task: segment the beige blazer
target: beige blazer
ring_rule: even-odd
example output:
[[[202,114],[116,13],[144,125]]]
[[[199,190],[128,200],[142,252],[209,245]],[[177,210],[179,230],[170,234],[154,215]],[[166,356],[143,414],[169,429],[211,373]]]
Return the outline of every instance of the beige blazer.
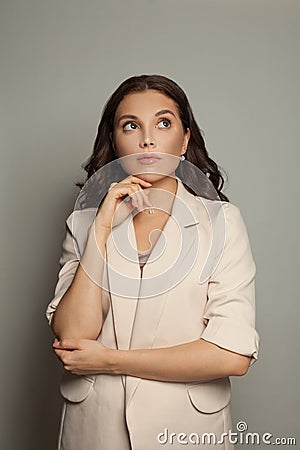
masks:
[[[134,228],[131,215],[109,235],[106,245],[106,264],[103,276],[103,325],[98,340],[110,348],[134,349],[168,347],[202,338],[223,348],[251,357],[251,366],[258,357],[259,337],[255,328],[255,268],[245,224],[238,207],[228,202],[217,202],[190,194],[178,178],[178,183],[172,213],[141,274],[136,247]],[[206,382],[165,382],[121,375],[76,376],[66,372],[59,387],[64,400],[58,446],[59,450],[152,450],[166,447],[171,449],[194,448],[204,438],[203,433],[214,433],[216,441],[222,440],[222,434],[232,429],[230,410],[230,381],[228,377]],[[87,231],[96,212],[90,211],[73,212],[66,220],[67,229],[60,261],[60,270],[54,296],[47,308],[46,315],[50,324],[58,303],[71,283],[85,247]],[[97,253],[90,249],[89,258],[85,263],[92,277],[96,276]],[[234,449],[226,437],[216,448],[222,449]],[[212,449],[207,435],[201,448]]]

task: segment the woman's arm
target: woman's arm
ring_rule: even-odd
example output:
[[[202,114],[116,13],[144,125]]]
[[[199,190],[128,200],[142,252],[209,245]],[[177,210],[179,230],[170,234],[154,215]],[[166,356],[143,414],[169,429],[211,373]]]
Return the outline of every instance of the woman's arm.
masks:
[[[98,228],[96,233],[93,224],[89,231],[86,247],[81,260],[77,268],[73,281],[61,299],[52,318],[51,326],[55,335],[60,339],[68,338],[87,339],[96,339],[100,332],[102,325],[102,294],[101,281],[104,263],[103,265],[104,258],[99,256],[104,254],[106,241],[110,230],[104,227]],[[97,278],[92,276],[92,270],[89,269],[93,266],[97,266]]]
[[[203,317],[206,322],[206,326],[199,339],[195,341],[165,348],[130,350],[117,350],[105,348],[100,342],[68,340],[54,344],[54,351],[64,364],[65,369],[75,374],[103,373],[122,374],[138,377],[166,381],[201,381],[219,378],[232,375],[242,375],[246,373],[249,365],[257,361],[259,341],[259,337],[255,329],[255,299],[254,278],[256,269],[250,247],[246,228],[238,208],[228,204],[226,208],[226,219],[228,223],[225,246],[220,262],[210,278],[208,287],[206,308]]]
[[[64,255],[61,259],[62,263],[65,259],[66,272],[62,266],[61,275],[57,289],[57,296],[49,305],[47,311],[47,317],[55,334],[58,338],[97,339],[102,326],[102,282],[105,260],[105,244],[113,223],[115,226],[126,217],[136,207],[140,210],[144,204],[151,206],[147,196],[140,187],[150,187],[151,184],[135,176],[131,175],[118,183],[112,183],[88,233],[87,243],[80,264],[74,250],[74,237],[69,229],[64,244]],[[121,199],[126,196],[130,196],[131,202],[126,204]],[[68,283],[68,288],[64,292],[64,283]],[[64,293],[61,297],[58,292],[62,289]],[[70,283],[70,276],[74,277]],[[73,276],[75,264],[76,270]]]
[[[207,381],[213,379],[234,375],[239,376],[244,375],[247,371],[249,366],[250,358],[221,348],[216,345],[202,339],[196,341],[165,348],[122,351],[112,351],[111,355],[110,364],[112,373],[117,374],[123,374],[143,378],[156,380],[176,382],[189,381]]]
[[[148,379],[176,382],[205,381],[232,375],[240,376],[246,373],[249,367],[250,357],[226,350],[210,342],[201,339],[191,342],[170,347],[151,349],[127,350],[116,350],[105,347],[98,341],[65,339],[53,344],[54,351],[64,365],[65,369],[77,375],[86,375],[103,373],[117,375],[123,374]]]

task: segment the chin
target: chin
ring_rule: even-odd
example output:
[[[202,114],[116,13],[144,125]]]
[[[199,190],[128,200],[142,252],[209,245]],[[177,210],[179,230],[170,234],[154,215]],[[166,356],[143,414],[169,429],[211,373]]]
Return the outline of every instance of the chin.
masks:
[[[135,173],[135,175],[143,180],[151,183],[155,183],[162,180],[169,177],[167,176],[169,175],[162,174],[148,173],[142,172],[144,173]]]

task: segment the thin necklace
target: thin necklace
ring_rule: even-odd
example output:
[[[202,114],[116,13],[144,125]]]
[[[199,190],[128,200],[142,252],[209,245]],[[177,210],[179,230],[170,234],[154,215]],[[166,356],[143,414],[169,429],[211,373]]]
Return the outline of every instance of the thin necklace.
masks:
[[[150,207],[146,207],[144,210],[144,212],[148,213],[147,212],[149,213],[147,214],[154,214],[155,210],[154,209]]]
[[[153,214],[155,213],[155,208],[147,207],[146,206],[142,212],[144,213]],[[166,213],[170,216],[171,214],[169,212],[165,211],[162,212],[168,212]]]

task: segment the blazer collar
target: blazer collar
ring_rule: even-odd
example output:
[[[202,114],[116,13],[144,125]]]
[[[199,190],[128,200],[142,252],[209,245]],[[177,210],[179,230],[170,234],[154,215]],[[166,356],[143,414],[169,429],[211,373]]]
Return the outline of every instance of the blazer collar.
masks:
[[[144,292],[142,296],[145,297],[148,293],[150,297],[160,290],[159,286],[150,288],[150,284],[156,281],[159,282],[156,276],[162,272],[164,268],[174,264],[174,260],[179,258],[178,249],[181,249],[181,261],[183,258],[183,253],[186,254],[197,237],[198,228],[192,226],[199,223],[199,215],[201,208],[201,202],[193,195],[188,192],[179,178],[177,178],[177,190],[170,215],[143,269],[143,280],[151,279],[148,284],[145,280],[142,288]],[[132,214],[130,214],[122,223],[115,227],[109,236],[106,244],[107,252],[108,269],[110,284],[110,293],[119,297],[135,299],[141,296],[140,286],[141,274],[139,263],[136,238],[135,233]]]
[[[178,183],[170,217],[167,221],[144,267],[142,277],[138,257],[134,225],[130,214],[122,223],[115,227],[107,239],[106,248],[108,287],[110,294],[115,333],[118,348],[124,350],[131,348],[136,348],[140,345],[145,348],[151,348],[162,309],[168,293],[190,269],[195,261],[198,251],[198,229],[195,225],[199,223],[199,219],[197,218],[200,202],[185,189],[181,181],[177,179]],[[144,314],[147,308],[146,329],[144,334],[137,331],[142,321],[145,327],[145,319]]]
[[[208,210],[214,202],[195,196],[187,191],[180,179],[177,177],[177,189],[170,216],[165,225],[141,273],[138,256],[135,233],[132,214],[128,216],[122,223],[115,227],[107,239],[106,248],[108,287],[110,294],[113,325],[118,350],[152,348],[168,294],[189,272],[194,265],[199,254],[200,231],[201,231],[202,247],[209,247],[210,220]],[[126,408],[128,408],[141,379],[136,377],[122,376],[126,389]],[[200,255],[205,258],[207,253],[203,250]]]

